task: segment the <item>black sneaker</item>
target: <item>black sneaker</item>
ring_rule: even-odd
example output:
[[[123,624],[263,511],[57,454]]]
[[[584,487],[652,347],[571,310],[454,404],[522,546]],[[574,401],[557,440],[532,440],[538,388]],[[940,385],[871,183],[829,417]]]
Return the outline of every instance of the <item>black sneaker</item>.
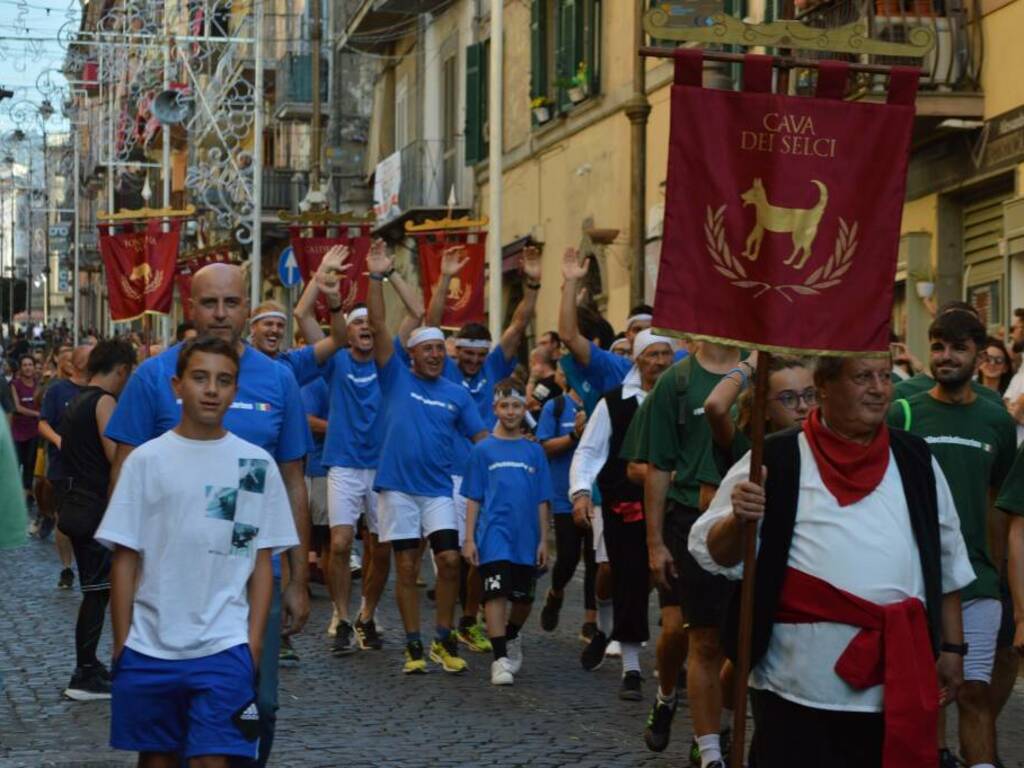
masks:
[[[961,764],[949,749],[939,749],[939,768],[960,768]]]
[[[545,602],[540,615],[540,623],[543,630],[550,632],[555,630],[558,624],[560,611],[564,597],[555,597],[551,591],[547,591]]]
[[[352,625],[347,621],[342,620],[338,622],[337,632],[335,636],[332,651],[332,655],[336,657],[346,656],[356,652],[357,647],[354,641],[354,633]]]
[[[58,589],[71,589],[74,584],[74,571],[70,568],[65,568],[61,571],[58,583]]]
[[[580,640],[585,644],[589,644],[597,632],[597,626],[595,622],[585,622],[581,627],[579,635]]]
[[[109,673],[104,674],[105,670],[99,666],[77,667],[68,686],[62,694],[69,699],[76,701],[88,701],[107,700],[111,698],[111,682],[109,678]]]
[[[383,641],[375,625],[375,621],[371,619],[367,622],[363,622],[357,617],[354,627],[357,641],[359,646],[362,650],[381,650],[383,646]]]
[[[605,652],[610,640],[604,633],[597,631],[589,643],[584,649],[581,655],[581,663],[584,669],[588,671],[595,671],[602,665],[605,657]]]
[[[639,671],[629,670],[623,676],[619,692],[619,698],[628,701],[643,701],[643,696],[642,687],[643,679]]]
[[[658,698],[651,709],[645,726],[644,739],[649,751],[661,752],[666,749],[670,741],[671,727],[678,702],[678,695],[674,695],[671,704],[662,703]]]
[[[288,667],[298,665],[300,658],[292,645],[289,637],[282,637],[279,652],[279,665]]]

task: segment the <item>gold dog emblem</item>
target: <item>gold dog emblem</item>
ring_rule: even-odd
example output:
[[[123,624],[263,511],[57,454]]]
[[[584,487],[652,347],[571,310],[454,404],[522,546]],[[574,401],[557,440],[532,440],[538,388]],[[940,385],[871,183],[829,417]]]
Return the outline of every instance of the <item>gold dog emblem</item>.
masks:
[[[770,204],[761,178],[755,178],[752,187],[740,195],[744,206],[753,205],[756,211],[755,225],[746,240],[743,256],[752,261],[757,260],[765,231],[777,233],[791,233],[794,249],[784,263],[798,270],[802,269],[810,257],[820,223],[828,202],[828,191],[825,185],[816,179],[810,182],[819,188],[819,199],[816,205],[810,209],[781,207]]]
[[[134,281],[141,281],[144,285],[148,285],[152,279],[153,275],[153,271],[151,267],[148,263],[143,263],[134,267],[130,273],[129,280]]]

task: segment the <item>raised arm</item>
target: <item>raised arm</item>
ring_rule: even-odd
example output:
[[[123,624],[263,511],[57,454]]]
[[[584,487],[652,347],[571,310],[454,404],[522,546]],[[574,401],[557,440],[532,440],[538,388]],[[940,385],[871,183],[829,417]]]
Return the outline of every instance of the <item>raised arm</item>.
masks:
[[[393,260],[388,254],[382,241],[377,240],[372,246],[366,262],[370,276],[367,297],[367,306],[369,322],[373,334],[375,360],[378,366],[383,367],[389,362],[393,353],[393,345],[387,329],[383,289],[384,274],[393,266]]]
[[[510,360],[515,354],[521,343],[528,325],[534,315],[541,285],[542,268],[540,251],[535,247],[531,246],[524,249],[521,265],[523,271],[524,295],[516,309],[510,324],[501,337],[500,344],[506,360]]]
[[[558,331],[562,341],[579,364],[586,367],[590,361],[590,342],[579,334],[577,315],[577,294],[579,283],[587,274],[589,267],[589,257],[581,262],[578,250],[568,247],[563,256],[562,267],[563,283],[559,316]]]
[[[441,276],[433,292],[425,323],[429,326],[440,326],[442,320],[451,279],[460,272],[469,261],[463,246],[454,246],[445,249],[442,255],[441,266]]]
[[[319,340],[313,345],[317,364],[322,364],[336,352],[347,344],[347,328],[345,318],[345,310],[340,291],[342,273],[351,266],[347,263],[349,249],[345,246],[339,245],[331,248],[325,255],[315,276],[315,281],[320,292],[326,296],[330,315],[330,336]]]
[[[731,415],[731,410],[746,385],[742,374],[734,370],[723,377],[713,389],[705,401],[704,408],[714,443],[722,450],[730,450],[737,429]],[[755,350],[744,364],[749,366],[749,372],[752,376],[756,368],[758,354]]]
[[[293,312],[295,318],[304,337],[309,344],[314,344],[326,337],[316,320],[315,313],[315,303],[320,291],[314,275],[307,282]]]

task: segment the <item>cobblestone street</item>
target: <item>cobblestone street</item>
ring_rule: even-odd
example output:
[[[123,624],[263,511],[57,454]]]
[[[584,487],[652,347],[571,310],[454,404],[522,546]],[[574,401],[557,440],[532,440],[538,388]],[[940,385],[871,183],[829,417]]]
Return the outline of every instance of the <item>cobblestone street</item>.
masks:
[[[570,589],[558,632],[541,638],[533,615],[525,633],[525,669],[512,688],[493,688],[488,681],[490,656],[469,655],[470,673],[457,677],[444,675],[433,665],[429,676],[408,678],[400,675],[400,625],[390,588],[385,595],[379,619],[385,630],[386,650],[379,653],[362,652],[346,659],[331,658],[325,630],[330,610],[322,587],[314,587],[313,613],[307,631],[294,642],[302,663],[281,671],[281,707],[272,766],[401,766],[405,768],[455,766],[530,767],[685,766],[690,727],[684,701],[677,716],[672,746],[660,755],[646,751],[642,739],[643,720],[654,692],[652,652],[644,652],[645,702],[622,702],[617,698],[618,660],[609,660],[598,672],[587,674],[578,666],[580,610],[579,581]],[[134,765],[133,757],[107,748],[109,715],[107,703],[71,703],[60,696],[73,667],[73,627],[80,593],[55,589],[59,567],[52,545],[32,541],[25,548],[0,555],[0,575],[6,588],[0,594],[0,673],[5,679],[0,708],[0,768],[20,766],[89,767]],[[1006,766],[1024,766],[1024,741],[1020,725],[1024,711],[1024,686],[1019,686],[1003,718],[1002,749]],[[110,656],[108,625],[100,657]],[[425,637],[430,623],[427,611],[422,614]]]

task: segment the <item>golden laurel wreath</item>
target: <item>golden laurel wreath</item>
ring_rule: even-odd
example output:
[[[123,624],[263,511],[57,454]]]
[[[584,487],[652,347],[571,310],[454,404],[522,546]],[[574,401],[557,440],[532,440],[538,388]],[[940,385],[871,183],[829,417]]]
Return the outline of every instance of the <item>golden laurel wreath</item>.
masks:
[[[127,297],[133,300],[137,300],[148,294],[152,293],[160,289],[163,282],[164,270],[157,270],[152,276],[141,291],[135,288],[123,274],[120,279],[122,290]]]
[[[727,206],[723,205],[713,211],[709,205],[704,226],[706,245],[715,269],[738,288],[755,290],[754,299],[770,291],[775,291],[792,303],[794,299],[788,292],[798,295],[819,295],[822,291],[840,284],[844,275],[849,271],[858,243],[858,223],[849,226],[841,217],[834,251],[825,264],[814,271],[801,284],[787,284],[775,285],[750,278],[739,258],[733,256],[725,239],[724,224],[724,214]]]

